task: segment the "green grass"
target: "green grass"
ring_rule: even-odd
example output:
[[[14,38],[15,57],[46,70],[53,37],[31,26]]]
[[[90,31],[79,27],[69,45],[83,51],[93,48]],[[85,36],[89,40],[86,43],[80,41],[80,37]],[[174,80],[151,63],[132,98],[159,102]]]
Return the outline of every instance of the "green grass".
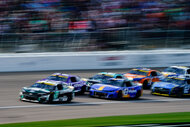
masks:
[[[190,122],[190,112],[182,112],[178,113],[167,113],[155,114],[137,115],[116,116],[101,117],[91,118],[72,119],[68,120],[62,120],[48,121],[32,122],[18,123],[4,124],[0,124],[0,127],[62,127],[66,126],[85,127],[102,126],[119,125],[138,124],[142,124],[161,123],[174,123],[181,122],[179,123],[186,122]]]

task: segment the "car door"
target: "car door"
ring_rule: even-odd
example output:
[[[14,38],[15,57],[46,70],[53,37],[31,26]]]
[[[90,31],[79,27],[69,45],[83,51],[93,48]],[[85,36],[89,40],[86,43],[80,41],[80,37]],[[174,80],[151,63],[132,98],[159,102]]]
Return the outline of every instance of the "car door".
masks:
[[[159,75],[160,77],[161,75],[159,72],[155,71],[151,71],[149,74],[149,83],[151,86],[154,82],[158,82],[160,79]]]
[[[185,85],[184,86],[184,94],[190,94],[190,80],[187,80]]]
[[[80,78],[76,76],[72,76],[71,78],[70,76],[70,82],[71,86],[73,86],[75,90],[76,91],[80,91],[82,86],[84,85],[82,84]]]

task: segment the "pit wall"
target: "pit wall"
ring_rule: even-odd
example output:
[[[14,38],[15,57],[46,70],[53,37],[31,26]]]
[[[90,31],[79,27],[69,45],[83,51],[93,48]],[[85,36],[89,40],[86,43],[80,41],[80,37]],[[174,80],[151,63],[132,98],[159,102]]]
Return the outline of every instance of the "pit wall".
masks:
[[[190,50],[151,50],[147,51],[121,51],[99,52],[71,52],[49,53],[29,53],[7,54],[1,54],[0,57],[0,72],[10,72],[31,71],[40,71],[63,70],[77,70],[100,69],[120,69],[124,68],[145,67],[165,67],[173,65],[188,66],[190,65]]]

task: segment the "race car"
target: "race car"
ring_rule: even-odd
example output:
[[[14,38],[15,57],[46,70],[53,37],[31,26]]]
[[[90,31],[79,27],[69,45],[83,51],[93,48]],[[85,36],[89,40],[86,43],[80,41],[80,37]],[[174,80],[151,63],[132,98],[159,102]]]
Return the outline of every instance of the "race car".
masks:
[[[159,82],[155,82],[152,86],[151,91],[151,93],[155,95],[172,96],[181,97],[185,95],[190,95],[190,79],[188,79],[184,77],[183,78],[181,77],[166,77],[163,81]]]
[[[136,68],[131,70],[127,73],[123,74],[127,79],[132,81],[141,83],[144,89],[146,88],[150,88],[151,86],[154,82],[158,82],[159,80],[164,78],[164,77],[159,71],[153,70],[146,68]]]
[[[168,76],[178,76],[182,75],[188,77],[190,77],[190,68],[183,66],[171,66],[163,70],[162,74],[167,77]]]
[[[62,102],[69,102],[73,99],[74,95],[74,87],[70,86],[69,86],[65,83],[59,81],[45,80],[39,80],[31,86],[29,87],[23,87],[20,93],[20,100],[25,101],[30,101],[42,103]]]
[[[86,80],[87,87],[87,91],[89,91],[91,86],[96,83],[100,83],[105,80],[112,78],[123,78],[125,77],[121,74],[119,74],[108,72],[101,72],[97,74],[92,77],[90,77],[90,78]]]
[[[86,90],[86,81],[85,81],[81,78],[79,76],[66,74],[59,73],[55,73],[50,76],[45,79],[57,81],[62,81],[63,83],[67,83],[69,85],[74,87],[74,92],[80,92],[81,94],[85,94],[84,93]]]
[[[133,98],[139,98],[142,94],[142,86],[138,86],[138,85],[126,79],[118,79],[112,78],[105,81],[105,82],[92,85],[90,91],[90,96],[93,97],[105,98],[112,99],[116,99]]]

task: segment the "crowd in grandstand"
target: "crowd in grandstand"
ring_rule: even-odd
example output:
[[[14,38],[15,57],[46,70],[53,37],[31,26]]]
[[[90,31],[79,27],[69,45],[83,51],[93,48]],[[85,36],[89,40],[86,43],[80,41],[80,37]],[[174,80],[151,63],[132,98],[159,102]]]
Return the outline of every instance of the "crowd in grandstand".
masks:
[[[46,32],[69,32],[74,30],[93,31],[104,29],[123,27],[126,27],[138,30],[155,29],[190,29],[190,0],[0,0],[0,33],[23,33]]]

